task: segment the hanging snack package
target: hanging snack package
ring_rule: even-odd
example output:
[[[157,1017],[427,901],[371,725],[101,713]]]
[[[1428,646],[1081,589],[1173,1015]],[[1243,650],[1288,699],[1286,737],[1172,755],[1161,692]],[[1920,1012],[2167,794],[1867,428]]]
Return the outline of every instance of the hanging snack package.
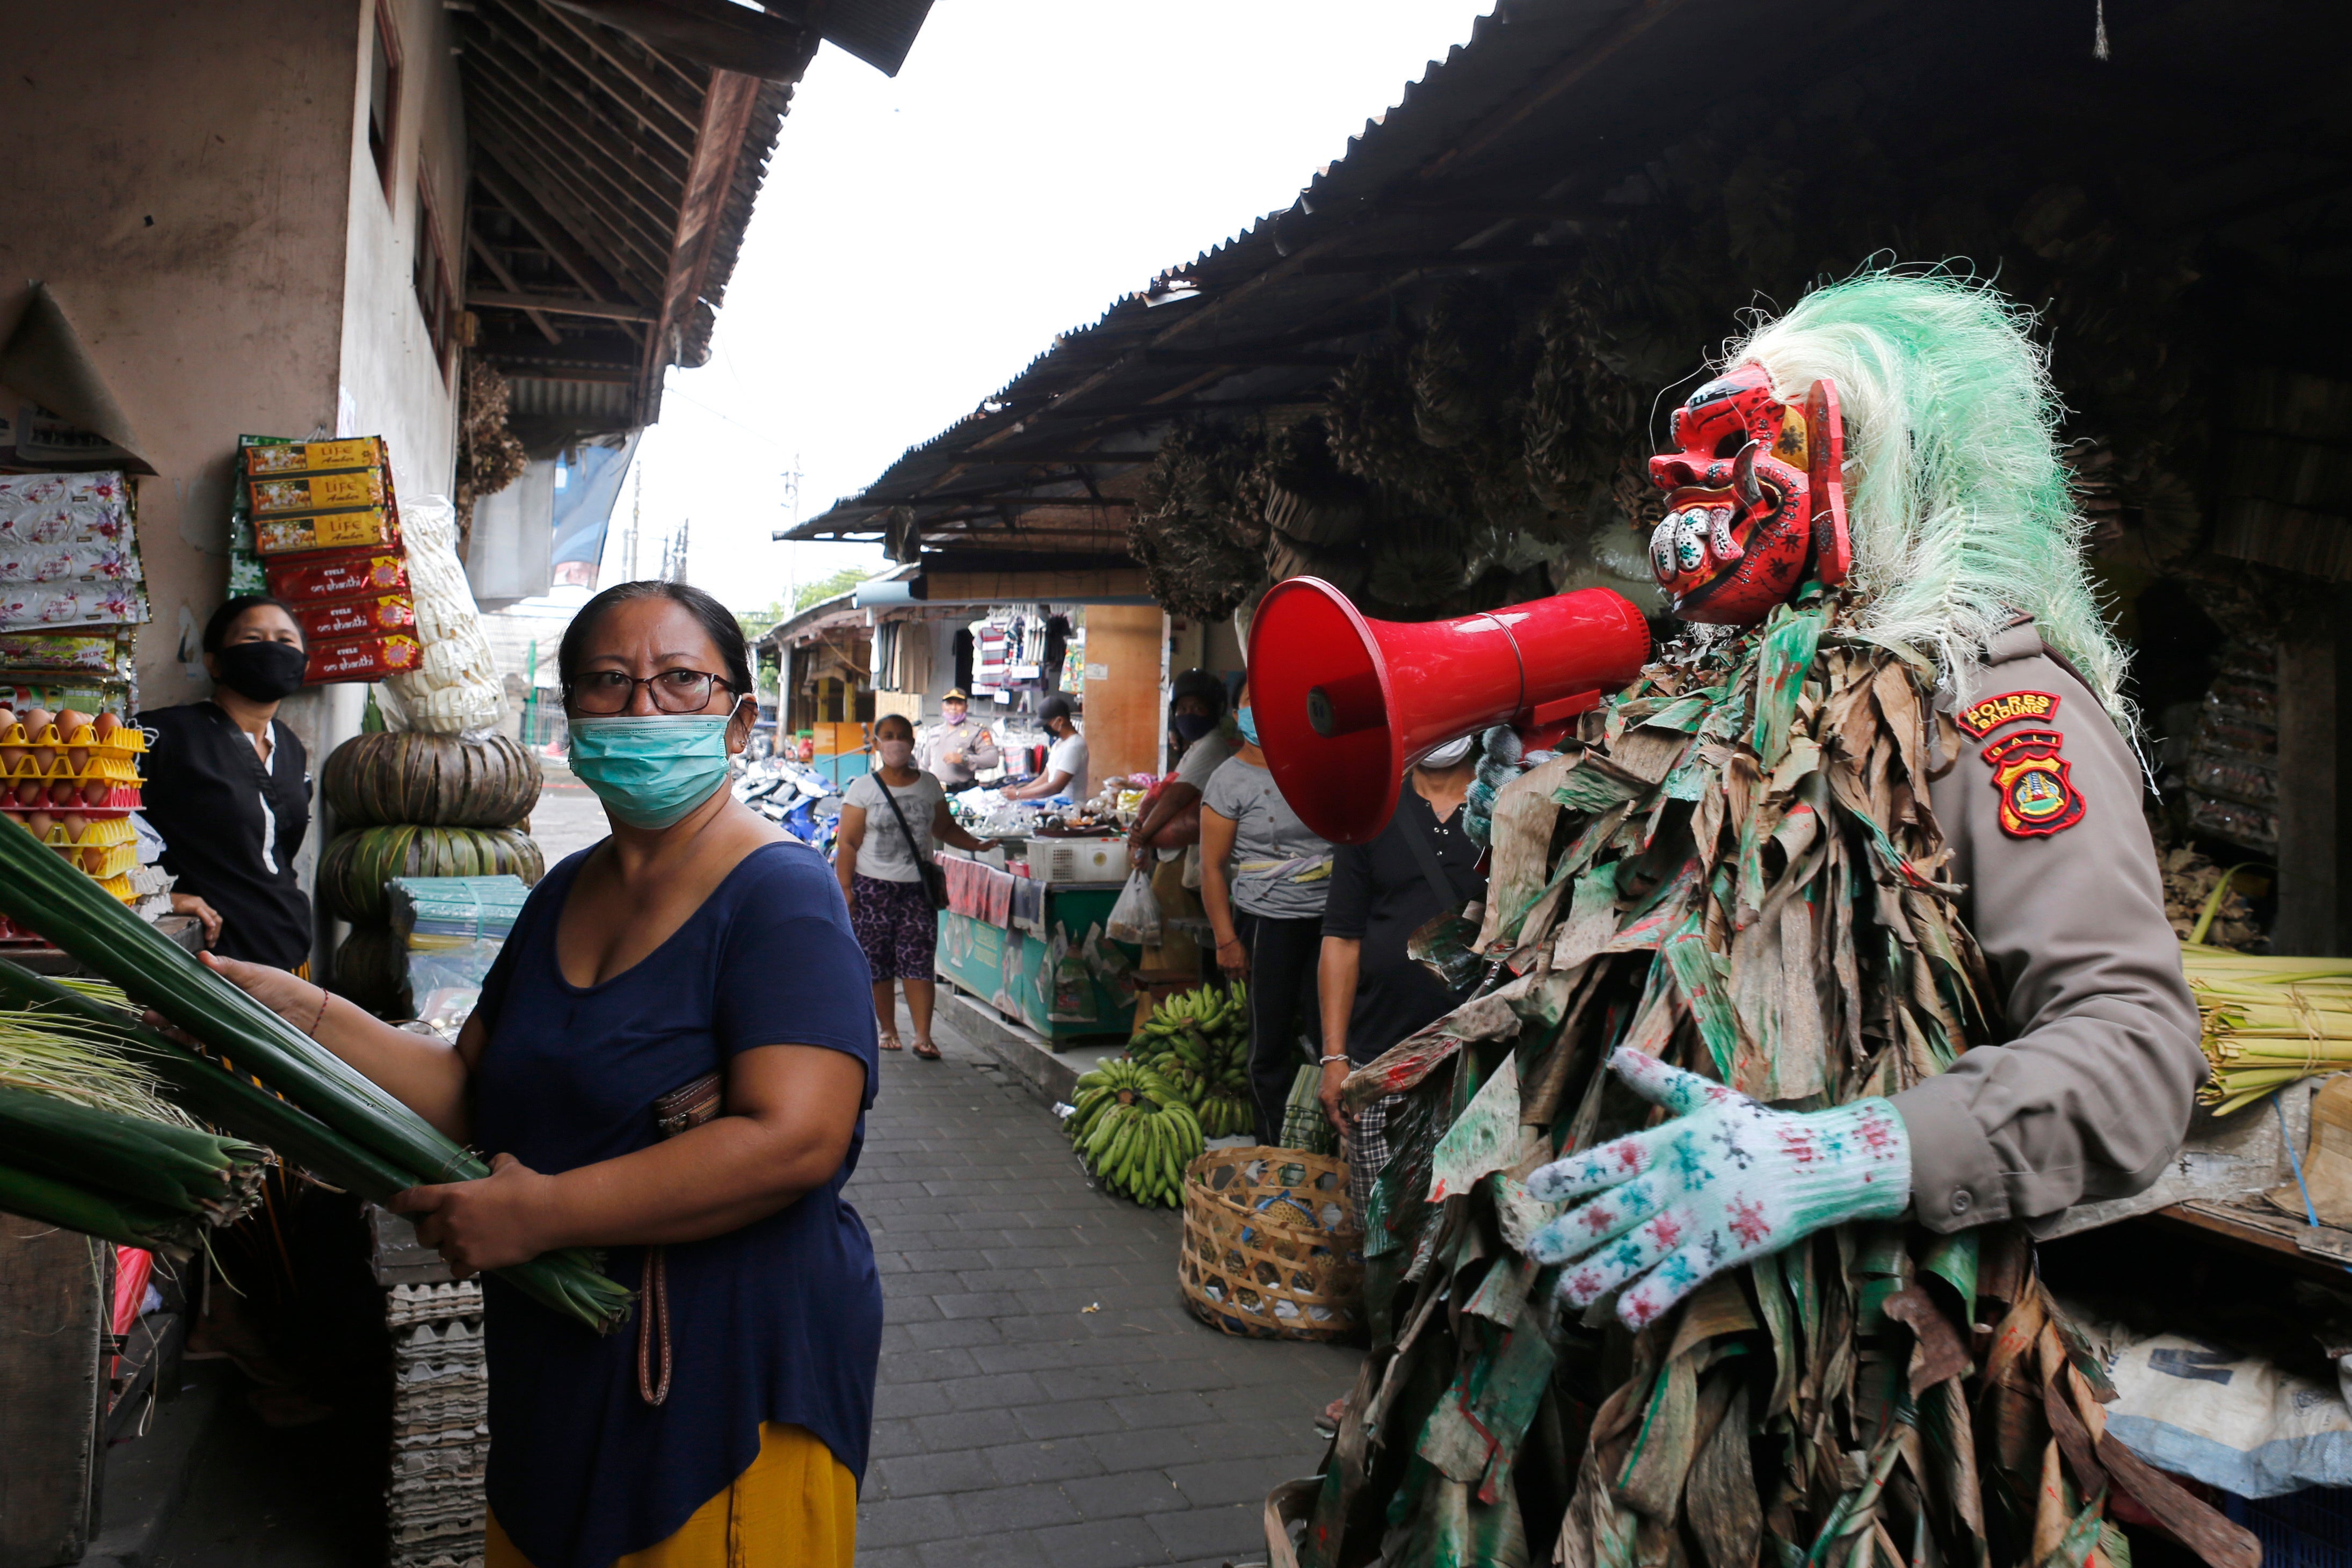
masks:
[[[413,637],[396,635],[311,645],[304,678],[307,684],[374,680],[418,670],[425,665],[425,647]]]
[[[1050,967],[1048,1019],[1057,1023],[1087,1023],[1095,1021],[1094,987],[1082,952],[1072,948],[1066,930],[1058,926],[1048,948],[1047,961]]]
[[[405,594],[410,584],[405,563],[400,553],[375,551],[295,558],[271,563],[267,572],[269,590],[273,595],[293,605],[392,594]]]
[[[382,468],[388,461],[382,437],[368,437],[325,441],[294,441],[249,437],[242,451],[246,475],[257,479]]]
[[[387,505],[387,489],[381,468],[370,468],[351,472],[247,479],[252,511],[257,519],[359,510]],[[255,447],[247,451],[268,451],[271,448]]]
[[[128,548],[133,537],[133,490],[120,471],[105,470],[92,472],[0,475],[0,544],[119,544]]]
[[[257,516],[254,521],[257,551],[264,557],[316,550],[378,548],[396,545],[400,540],[395,512],[379,505],[360,510],[290,517]]]
[[[388,595],[306,605],[298,608],[296,617],[308,646],[328,641],[382,637],[393,633],[412,633],[416,624],[415,608],[406,595]]]

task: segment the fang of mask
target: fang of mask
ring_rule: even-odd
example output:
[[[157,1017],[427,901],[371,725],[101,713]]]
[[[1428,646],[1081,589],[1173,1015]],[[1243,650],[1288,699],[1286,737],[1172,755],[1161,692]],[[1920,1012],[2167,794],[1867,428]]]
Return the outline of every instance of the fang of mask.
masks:
[[[1843,581],[1848,558],[1841,479],[1843,433],[1834,391],[1828,382],[1817,383],[1802,406],[1780,401],[1762,365],[1747,361],[1697,390],[1673,416],[1676,451],[1650,459],[1651,480],[1668,492],[1668,512],[1649,541],[1653,574],[1671,597],[1671,613],[1688,621],[1737,626],[1755,625],[1796,591],[1811,568],[1826,584]]]

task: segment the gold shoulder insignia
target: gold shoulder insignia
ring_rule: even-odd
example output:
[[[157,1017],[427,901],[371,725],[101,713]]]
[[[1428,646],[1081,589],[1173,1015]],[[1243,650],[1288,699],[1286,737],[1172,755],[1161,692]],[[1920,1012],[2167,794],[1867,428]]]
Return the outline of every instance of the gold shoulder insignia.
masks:
[[[2046,721],[2053,719],[2061,699],[2053,694],[2032,690],[2021,690],[1982,700],[1965,708],[1955,716],[1958,723],[1971,738],[1981,739],[2005,723],[2026,719]]]

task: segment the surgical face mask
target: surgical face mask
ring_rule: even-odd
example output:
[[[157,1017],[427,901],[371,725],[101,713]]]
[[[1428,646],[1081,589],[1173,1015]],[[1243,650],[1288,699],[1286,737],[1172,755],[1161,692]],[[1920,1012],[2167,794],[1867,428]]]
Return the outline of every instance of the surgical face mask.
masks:
[[[886,766],[896,769],[907,767],[911,760],[914,749],[912,742],[901,739],[885,739],[877,742],[877,749],[881,761]]]
[[[291,695],[302,686],[306,665],[306,653],[297,645],[269,640],[253,640],[226,646],[215,655],[219,683],[255,702],[275,702]]]
[[[1442,770],[1451,768],[1458,764],[1467,757],[1475,739],[1475,735],[1465,734],[1433,750],[1423,756],[1416,765],[1432,770]]]
[[[1236,715],[1236,725],[1244,740],[1251,745],[1258,744],[1258,733],[1252,706],[1244,705],[1238,709]]]
[[[959,705],[942,709],[944,721],[950,726],[964,724],[968,717],[968,710]]]
[[[574,718],[570,722],[570,764],[572,772],[601,799],[615,820],[635,828],[655,829],[669,827],[726,784],[728,768],[727,731],[732,715],[659,715]]]

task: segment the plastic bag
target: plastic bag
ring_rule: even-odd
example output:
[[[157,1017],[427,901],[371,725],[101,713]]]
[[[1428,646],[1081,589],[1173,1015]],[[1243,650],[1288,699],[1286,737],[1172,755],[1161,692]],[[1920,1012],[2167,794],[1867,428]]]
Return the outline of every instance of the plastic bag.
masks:
[[[1162,940],[1162,912],[1147,870],[1133,870],[1107,920],[1106,931],[1112,941],[1159,947]]]

